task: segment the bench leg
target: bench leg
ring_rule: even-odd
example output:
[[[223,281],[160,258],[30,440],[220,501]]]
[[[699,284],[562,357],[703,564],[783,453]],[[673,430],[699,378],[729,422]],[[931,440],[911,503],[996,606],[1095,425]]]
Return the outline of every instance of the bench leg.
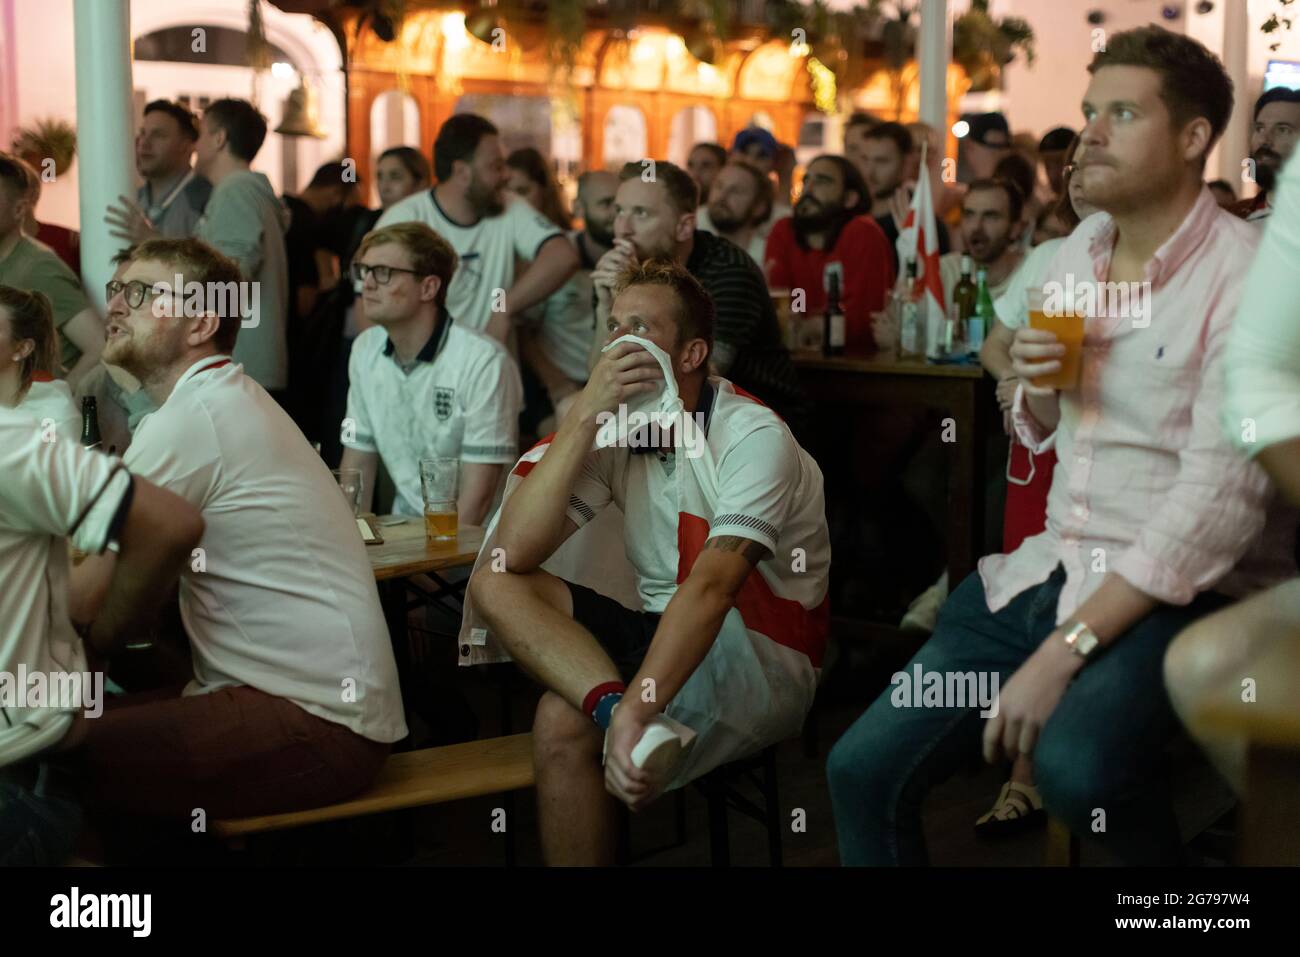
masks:
[[[763,771],[763,792],[765,807],[766,826],[768,832],[770,863],[772,867],[783,867],[782,844],[782,821],[778,797],[775,755],[775,747],[770,747],[764,752]]]
[[[506,815],[507,825],[505,833],[505,867],[512,868],[517,865],[517,849],[516,832],[518,825],[518,818],[516,812],[517,803],[515,790],[504,793],[503,805]]]
[[[711,782],[707,794],[709,810],[710,830],[711,867],[730,867],[728,822],[727,817],[727,799],[723,788],[719,787],[717,782]]]
[[[1070,830],[1067,825],[1055,818],[1049,816],[1047,830],[1047,844],[1044,862],[1046,866],[1067,867],[1078,867],[1080,859],[1079,839]]]

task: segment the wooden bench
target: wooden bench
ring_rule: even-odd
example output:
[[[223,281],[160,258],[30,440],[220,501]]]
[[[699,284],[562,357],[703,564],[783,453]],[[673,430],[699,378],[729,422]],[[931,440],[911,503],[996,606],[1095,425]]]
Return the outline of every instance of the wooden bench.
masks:
[[[525,733],[391,755],[372,786],[354,798],[332,805],[291,812],[214,821],[213,831],[235,847],[241,846],[248,836],[363,816],[437,804],[531,787],[534,783],[532,734]],[[506,832],[508,861],[513,862],[513,830],[516,822],[510,820]]]

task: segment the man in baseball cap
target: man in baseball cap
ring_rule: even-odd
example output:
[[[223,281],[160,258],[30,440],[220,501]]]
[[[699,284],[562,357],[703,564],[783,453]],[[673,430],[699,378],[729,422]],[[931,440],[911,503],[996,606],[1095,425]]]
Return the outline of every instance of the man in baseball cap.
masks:
[[[991,177],[997,163],[1011,151],[1010,127],[1002,113],[991,113],[967,114],[963,118],[969,125],[968,133],[962,140],[967,161],[970,165],[972,178],[977,179]]]
[[[733,157],[744,161],[757,168],[766,175],[771,173],[774,167],[775,156],[777,149],[777,141],[771,132],[756,126],[749,126],[738,132],[732,144],[732,153]]]

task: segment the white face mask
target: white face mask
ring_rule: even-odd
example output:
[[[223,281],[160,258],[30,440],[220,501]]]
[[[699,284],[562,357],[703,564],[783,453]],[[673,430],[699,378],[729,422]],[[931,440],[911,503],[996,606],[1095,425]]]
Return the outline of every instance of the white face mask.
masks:
[[[660,365],[664,377],[656,390],[636,394],[615,412],[602,415],[595,441],[595,448],[632,445],[628,437],[637,433],[639,442],[645,440],[644,430],[648,427],[666,430],[672,427],[679,443],[685,444],[687,456],[695,457],[700,453],[694,449],[694,440],[702,439],[702,435],[688,426],[684,428],[673,428],[683,424],[683,403],[678,393],[671,357],[651,341],[634,335],[625,335],[608,344],[602,350],[602,354],[622,342],[629,342],[640,346],[652,355]]]

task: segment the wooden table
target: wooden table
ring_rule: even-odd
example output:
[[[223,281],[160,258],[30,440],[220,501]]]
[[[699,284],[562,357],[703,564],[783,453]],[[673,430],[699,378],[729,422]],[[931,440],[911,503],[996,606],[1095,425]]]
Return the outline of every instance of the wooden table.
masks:
[[[948,479],[948,565],[950,589],[955,587],[973,570],[983,548],[985,530],[984,499],[987,430],[995,418],[994,389],[979,365],[931,365],[919,362],[902,362],[887,353],[868,358],[827,358],[818,354],[794,353],[794,363],[800,372],[804,390],[813,402],[817,417],[835,414],[834,406],[878,406],[903,405],[941,411],[955,420],[955,441],[950,443]]]
[[[422,698],[413,682],[418,649],[413,649],[407,619],[409,612],[430,603],[441,603],[454,614],[460,614],[466,580],[450,581],[441,574],[450,570],[472,568],[482,544],[484,529],[474,526],[460,526],[455,542],[437,543],[428,541],[422,517],[405,516],[403,525],[381,525],[374,515],[365,515],[384,540],[382,544],[367,544],[366,550],[379,589],[380,599],[393,647],[403,699],[408,709],[417,707]],[[432,584],[432,590],[410,580],[419,575]]]
[[[1229,687],[1219,696],[1209,700],[1195,717],[1196,726],[1212,733],[1242,737],[1247,741],[1246,787],[1239,840],[1240,864],[1300,866],[1300,802],[1295,791],[1300,780],[1300,633],[1275,641],[1267,651],[1241,669],[1239,674],[1256,679],[1256,701],[1242,702],[1240,685]]]
[[[482,543],[484,530],[480,527],[470,526],[461,527],[455,542],[439,543],[428,542],[423,522],[419,517],[407,517],[404,524],[387,526],[378,524],[378,520],[368,516],[385,541],[381,544],[368,545],[366,549],[377,582],[407,578],[420,574],[428,574],[454,568],[472,566]]]

